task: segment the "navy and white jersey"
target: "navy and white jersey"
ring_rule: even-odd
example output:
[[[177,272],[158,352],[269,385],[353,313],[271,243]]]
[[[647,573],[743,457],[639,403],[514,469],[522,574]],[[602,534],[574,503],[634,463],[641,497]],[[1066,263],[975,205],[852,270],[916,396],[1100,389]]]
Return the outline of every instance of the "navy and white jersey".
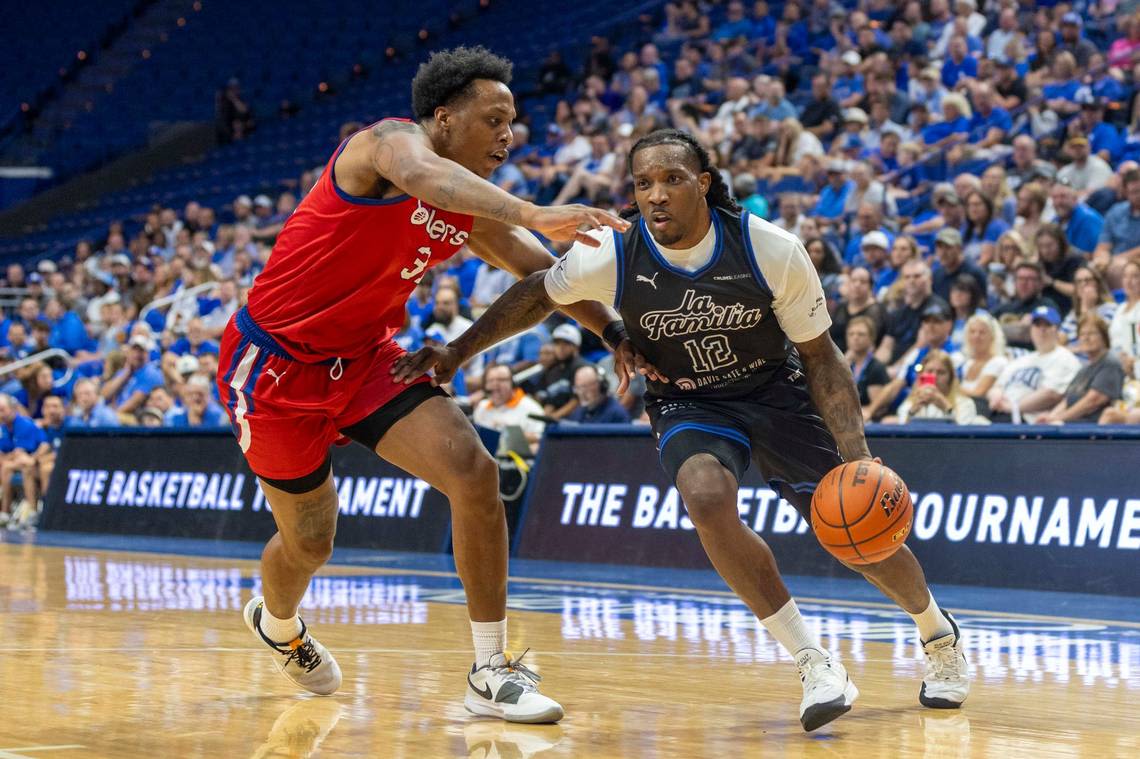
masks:
[[[633,345],[671,381],[667,383],[649,382],[649,395],[661,398],[740,397],[769,382],[775,369],[799,358],[790,342],[805,342],[825,333],[831,324],[820,280],[802,243],[793,235],[744,211],[738,214],[715,208],[706,238],[689,250],[673,250],[658,245],[640,217],[625,234],[608,231],[599,235],[599,249],[576,243],[548,273],[545,282],[548,295],[558,305],[590,300],[612,303],[621,315]]]

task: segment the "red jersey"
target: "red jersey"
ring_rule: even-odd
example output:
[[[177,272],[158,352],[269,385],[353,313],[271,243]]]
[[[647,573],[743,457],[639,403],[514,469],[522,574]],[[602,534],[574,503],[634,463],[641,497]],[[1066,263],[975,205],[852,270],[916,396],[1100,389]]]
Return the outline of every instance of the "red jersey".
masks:
[[[297,361],[317,362],[336,357],[352,359],[391,339],[404,325],[406,302],[427,269],[451,257],[468,240],[474,217],[438,209],[405,194],[385,200],[352,196],[336,186],[334,164],[349,140],[345,140],[329,161],[318,182],[283,226],[264,271],[259,274],[248,296],[248,310],[257,325],[274,337]]]

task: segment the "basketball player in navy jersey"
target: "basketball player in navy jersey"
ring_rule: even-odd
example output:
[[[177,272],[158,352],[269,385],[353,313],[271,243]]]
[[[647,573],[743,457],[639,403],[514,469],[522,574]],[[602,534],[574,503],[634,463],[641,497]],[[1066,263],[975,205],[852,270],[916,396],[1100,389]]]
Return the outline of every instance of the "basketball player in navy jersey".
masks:
[[[840,462],[872,458],[864,436],[857,390],[847,364],[829,336],[830,319],[820,281],[799,238],[738,208],[704,150],[688,135],[675,130],[658,130],[641,139],[629,153],[637,203],[629,231],[600,234],[598,249],[577,244],[553,267],[520,280],[451,345],[427,348],[396,363],[396,380],[411,381],[433,368],[436,382],[446,381],[461,363],[501,340],[538,323],[559,306],[588,300],[612,303],[622,318],[605,329],[624,366],[634,352],[648,381],[647,407],[663,465],[675,482],[711,563],[797,663],[803,688],[800,717],[804,730],[812,731],[848,711],[859,693],[844,669],[805,624],[781,578],[769,546],[740,519],[737,508],[738,482],[752,461],[770,486],[808,519],[812,494],[819,480]],[[931,708],[959,708],[969,692],[969,676],[958,625],[934,600],[917,559],[905,546],[884,562],[851,567],[914,617],[928,663],[918,699]]]

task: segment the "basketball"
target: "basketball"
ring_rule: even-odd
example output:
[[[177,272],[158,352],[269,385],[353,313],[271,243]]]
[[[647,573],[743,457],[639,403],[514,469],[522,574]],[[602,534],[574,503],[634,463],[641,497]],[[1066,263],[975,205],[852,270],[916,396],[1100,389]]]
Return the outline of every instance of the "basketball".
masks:
[[[878,462],[865,460],[842,464],[831,471],[822,479],[813,496],[811,504],[811,522],[814,533],[823,547],[836,558],[847,563],[862,565],[880,562],[892,555],[902,546],[910,532],[913,518],[913,506],[909,490],[901,478],[894,471]]]

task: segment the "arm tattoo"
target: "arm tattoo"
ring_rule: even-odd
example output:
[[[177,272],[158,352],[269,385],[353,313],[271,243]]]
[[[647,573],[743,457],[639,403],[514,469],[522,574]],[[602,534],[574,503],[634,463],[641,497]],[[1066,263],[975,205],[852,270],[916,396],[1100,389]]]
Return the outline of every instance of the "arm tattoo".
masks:
[[[418,124],[411,122],[392,120],[391,119],[382,121],[372,128],[372,132],[376,136],[382,139],[385,135],[398,132],[415,134],[417,133],[422,134],[423,130]]]
[[[331,538],[335,530],[338,499],[334,491],[331,497],[327,495],[319,495],[301,500],[296,503],[296,527],[298,536],[305,540],[319,540]]]
[[[825,424],[836,440],[841,457],[846,461],[871,457],[864,434],[862,414],[857,391],[850,369],[828,335],[824,333],[821,339],[827,343],[813,346],[808,350],[801,349],[810,395]]]
[[[465,360],[509,337],[525,330],[539,323],[555,309],[555,305],[547,295],[544,282],[546,269],[533,273],[516,283],[494,302],[470,328],[452,343],[452,347],[458,350]]]

